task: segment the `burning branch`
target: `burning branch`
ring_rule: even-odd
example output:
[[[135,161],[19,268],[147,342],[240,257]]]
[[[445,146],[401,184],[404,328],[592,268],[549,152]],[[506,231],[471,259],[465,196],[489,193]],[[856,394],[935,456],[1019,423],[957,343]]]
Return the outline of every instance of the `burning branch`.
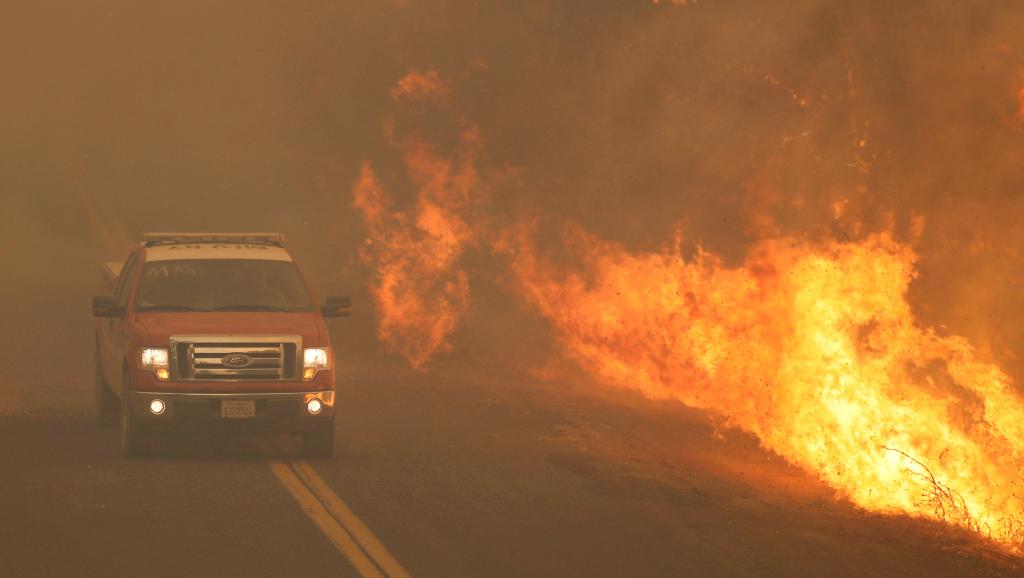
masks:
[[[972,514],[962,495],[937,479],[933,473],[924,463],[901,450],[884,446],[880,446],[885,450],[897,453],[919,469],[907,466],[906,471],[913,477],[923,482],[924,489],[922,491],[920,504],[930,508],[937,519],[958,525],[964,528],[991,538],[991,529],[987,524],[983,526]]]

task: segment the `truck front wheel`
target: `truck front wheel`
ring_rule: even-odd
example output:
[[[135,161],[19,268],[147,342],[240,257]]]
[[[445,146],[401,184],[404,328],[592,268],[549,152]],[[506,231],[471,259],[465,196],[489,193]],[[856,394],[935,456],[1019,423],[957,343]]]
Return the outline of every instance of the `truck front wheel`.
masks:
[[[96,415],[98,424],[102,426],[114,425],[117,421],[119,409],[119,403],[117,398],[111,390],[103,375],[98,355],[97,353],[96,364],[95,389]]]
[[[332,457],[334,453],[334,421],[333,417],[328,422],[318,425],[315,429],[303,433],[303,448],[305,455],[309,457],[324,458]]]
[[[126,457],[136,457],[142,454],[143,434],[137,419],[132,415],[130,374],[126,369],[123,381],[123,389],[120,406],[120,441],[121,453]]]

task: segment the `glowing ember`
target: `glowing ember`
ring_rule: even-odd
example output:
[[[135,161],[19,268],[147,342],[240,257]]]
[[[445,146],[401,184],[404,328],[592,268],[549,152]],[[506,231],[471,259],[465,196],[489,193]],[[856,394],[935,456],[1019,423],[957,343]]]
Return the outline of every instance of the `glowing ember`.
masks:
[[[411,71],[396,83],[390,93],[392,98],[396,100],[422,101],[435,100],[445,96],[448,91],[447,87],[441,80],[437,70],[429,69],[425,71]]]

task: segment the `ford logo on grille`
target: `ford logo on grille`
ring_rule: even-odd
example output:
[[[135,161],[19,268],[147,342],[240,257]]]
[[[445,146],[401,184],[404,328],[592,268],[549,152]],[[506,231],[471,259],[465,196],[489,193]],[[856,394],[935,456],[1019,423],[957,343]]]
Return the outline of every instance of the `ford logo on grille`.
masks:
[[[222,358],[221,362],[225,366],[230,368],[239,369],[247,367],[252,364],[252,358],[246,354],[240,353],[232,353]]]

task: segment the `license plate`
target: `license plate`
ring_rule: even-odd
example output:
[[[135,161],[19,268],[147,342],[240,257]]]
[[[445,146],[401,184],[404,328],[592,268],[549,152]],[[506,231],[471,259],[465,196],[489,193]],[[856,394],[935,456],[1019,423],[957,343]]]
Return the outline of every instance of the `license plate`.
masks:
[[[224,418],[255,418],[255,401],[225,400],[221,402],[221,416]]]

